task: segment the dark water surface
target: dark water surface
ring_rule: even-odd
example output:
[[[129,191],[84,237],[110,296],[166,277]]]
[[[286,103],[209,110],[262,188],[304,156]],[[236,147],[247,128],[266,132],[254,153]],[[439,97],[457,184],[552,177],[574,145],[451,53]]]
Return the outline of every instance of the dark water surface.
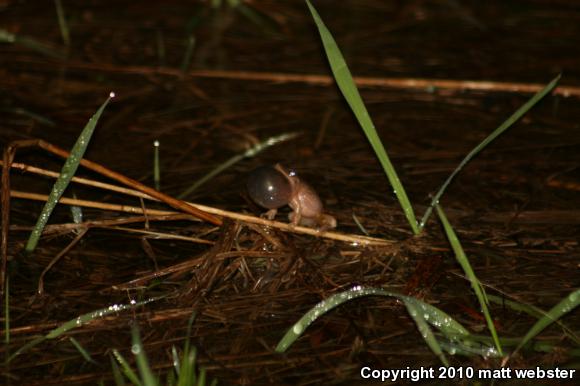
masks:
[[[188,196],[188,200],[239,213],[260,214],[244,192],[246,174],[257,166],[281,163],[293,168],[318,191],[327,211],[338,219],[338,233],[361,234],[353,214],[371,236],[397,242],[387,247],[364,248],[346,243],[228,221],[222,227],[186,220],[120,223],[135,215],[108,210],[83,208],[84,219],[93,226],[44,277],[45,294],[36,296],[39,274],[77,235],[64,227],[44,236],[32,257],[21,254],[28,235],[42,207],[42,202],[13,198],[10,206],[9,258],[11,343],[2,347],[2,357],[71,318],[116,303],[164,295],[163,300],[95,322],[71,332],[97,363],[88,363],[66,337],[44,342],[2,367],[3,384],[26,385],[113,383],[108,355],[116,348],[130,359],[130,325],[137,321],[151,364],[164,375],[171,366],[171,346],[182,347],[190,312],[197,311],[191,342],[199,349],[199,363],[222,384],[367,384],[360,376],[362,366],[386,369],[439,365],[403,306],[391,300],[373,297],[351,302],[317,320],[283,356],[273,350],[287,329],[320,300],[355,285],[375,286],[415,296],[447,312],[475,334],[488,335],[477,301],[434,217],[421,236],[413,236],[376,158],[334,83],[315,27],[303,1],[250,1],[239,7],[211,8],[208,2],[149,2],[113,1],[63,2],[70,33],[70,47],[63,43],[53,2],[9,1],[0,2],[0,28],[18,36],[15,43],[0,43],[0,140],[4,147],[12,141],[39,138],[69,150],[87,121],[112,90],[118,94],[101,118],[85,157],[153,187],[153,141],[160,140],[161,190],[175,197],[215,167],[268,137],[298,131],[302,135],[235,164]],[[419,217],[433,194],[458,163],[477,144],[531,97],[532,93],[512,91],[510,84],[543,85],[562,72],[561,84],[570,92],[549,96],[468,165],[449,188],[441,201],[477,274],[488,293],[548,310],[579,286],[580,182],[580,5],[574,2],[366,1],[314,1],[315,6],[334,35],[354,76],[376,79],[375,83],[360,88],[363,98]],[[579,313],[577,309],[561,320],[570,330],[551,326],[541,335],[551,350],[522,350],[507,365],[516,368],[578,366]],[[503,304],[490,306],[500,338],[522,337],[536,320]],[[102,203],[142,206],[139,199],[75,183],[64,195]],[[53,179],[12,170],[12,190],[48,194]],[[58,171],[62,161],[38,148],[19,150],[14,161]],[[445,89],[409,87],[413,79],[502,82],[485,91],[459,85]],[[447,355],[454,366],[500,368],[501,359]],[[69,207],[59,204],[49,224],[72,223]],[[79,168],[79,176],[111,182],[96,173]],[[214,245],[178,239],[174,236],[197,237]],[[170,210],[164,205],[147,202],[147,208]],[[391,80],[407,80],[403,86],[389,86]],[[277,219],[286,221],[288,208]]]

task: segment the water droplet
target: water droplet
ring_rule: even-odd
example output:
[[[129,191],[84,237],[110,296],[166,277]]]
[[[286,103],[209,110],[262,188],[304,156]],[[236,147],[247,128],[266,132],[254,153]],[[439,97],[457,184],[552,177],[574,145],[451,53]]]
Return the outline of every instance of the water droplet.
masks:
[[[293,328],[293,332],[297,335],[300,335],[303,331],[303,326],[301,324],[297,323],[298,324],[295,324]]]

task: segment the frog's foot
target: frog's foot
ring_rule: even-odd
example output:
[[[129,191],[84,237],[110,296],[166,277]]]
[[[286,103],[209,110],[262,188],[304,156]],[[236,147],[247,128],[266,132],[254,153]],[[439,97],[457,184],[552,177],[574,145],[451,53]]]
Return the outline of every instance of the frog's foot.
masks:
[[[337,227],[337,223],[336,219],[332,216],[327,214],[321,214],[317,220],[317,222],[318,230],[322,232],[332,229],[336,228]]]
[[[291,225],[298,225],[315,229],[322,232],[332,229],[336,228],[337,224],[336,220],[332,215],[322,214],[314,218],[301,216],[299,218],[295,212],[293,212],[288,215]]]
[[[259,217],[264,218],[265,218],[271,221],[274,220],[275,217],[277,213],[277,209],[271,209],[266,212],[260,215],[262,216]]]

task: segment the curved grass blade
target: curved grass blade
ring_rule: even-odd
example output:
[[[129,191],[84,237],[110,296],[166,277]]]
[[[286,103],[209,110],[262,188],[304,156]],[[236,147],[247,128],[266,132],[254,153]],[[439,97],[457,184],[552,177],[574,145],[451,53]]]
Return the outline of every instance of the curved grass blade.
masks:
[[[485,359],[501,357],[501,356],[495,347],[486,345],[476,344],[472,344],[475,342],[467,342],[459,341],[447,342],[443,341],[439,342],[441,347],[446,351],[454,355],[456,354],[460,355],[469,356],[479,356]]]
[[[142,301],[126,304],[117,304],[81,315],[64,323],[58,327],[52,330],[44,336],[39,337],[29,342],[19,349],[11,356],[7,360],[8,363],[17,356],[31,348],[49,339],[54,339],[69,331],[92,321],[92,320],[102,318],[110,314],[120,312],[128,309],[132,309],[160,299],[161,298],[153,298]]]
[[[32,50],[36,52],[52,58],[62,60],[66,58],[66,56],[61,50],[47,45],[35,39],[20,35],[13,34],[6,30],[0,28],[0,42],[4,42],[16,44]]]
[[[497,304],[508,307],[518,312],[523,312],[537,319],[539,319],[546,315],[547,315],[546,311],[534,306],[493,295],[487,294],[488,300]],[[555,322],[565,333],[571,340],[575,343],[580,346],[580,336],[562,322],[563,321],[556,320]]]
[[[405,301],[405,305],[410,315],[416,323],[418,329],[426,343],[435,354],[445,366],[449,366],[449,363],[446,358],[434,334],[422,313],[421,312],[418,305],[414,299],[408,299]]]
[[[412,302],[415,308],[422,313],[424,319],[434,326],[443,333],[444,336],[451,340],[456,340],[468,338],[470,335],[469,331],[445,312],[429,304],[412,297],[399,295],[401,300],[405,302]]]
[[[271,137],[257,144],[240,154],[234,156],[227,160],[198,180],[184,192],[177,196],[180,200],[185,198],[201,186],[228,168],[245,158],[250,158],[255,156],[262,151],[277,144],[296,138],[301,133],[297,132],[291,132]]]
[[[419,225],[419,229],[422,230],[429,218],[434,207],[438,204],[441,197],[453,179],[465,165],[483,149],[496,138],[508,129],[526,113],[546,95],[554,89],[561,77],[561,73],[541,90],[537,93],[514,113],[487,137],[481,142],[464,158],[439,189],[433,198],[430,205],[425,212]]]
[[[419,227],[413,209],[405,191],[383,145],[377,133],[374,125],[355,85],[351,74],[337,44],[315,9],[308,0],[306,2],[317,26],[335,79],[339,88],[357,119],[381,164],[409,223],[415,235],[419,233]]]
[[[24,108],[18,107],[0,107],[0,112],[8,112],[22,116],[33,120],[39,123],[50,127],[54,127],[56,126],[55,122],[48,118],[32,111]]]
[[[72,149],[70,154],[62,168],[60,175],[55,183],[33,230],[28,240],[25,248],[26,252],[32,252],[36,247],[43,230],[46,225],[51,214],[75,173],[88,145],[97,123],[102,113],[109,102],[114,96],[113,92],[90,119],[78,138]]]
[[[580,288],[571,293],[550,310],[539,320],[531,328],[518,345],[514,352],[516,352],[538,334],[548,326],[560,318],[580,305]]]
[[[483,287],[477,278],[466,256],[459,240],[452,227],[448,221],[444,212],[440,206],[436,205],[435,207],[439,217],[443,225],[445,232],[455,254],[457,261],[461,266],[472,286],[478,300],[486,321],[489,330],[492,336],[495,345],[500,355],[503,355],[501,346],[497,332],[487,305],[488,305],[487,297]]]
[[[393,297],[402,301],[407,307],[428,345],[441,360],[446,364],[446,360],[442,352],[440,347],[427,323],[438,329],[445,337],[451,341],[455,341],[459,339],[469,339],[471,334],[459,323],[452,318],[446,313],[433,306],[411,297],[377,288],[356,286],[351,289],[331,296],[316,305],[304,315],[290,328],[279,342],[275,350],[280,353],[286,351],[304,332],[309,325],[326,313],[342,304],[357,298],[368,296],[380,296]]]

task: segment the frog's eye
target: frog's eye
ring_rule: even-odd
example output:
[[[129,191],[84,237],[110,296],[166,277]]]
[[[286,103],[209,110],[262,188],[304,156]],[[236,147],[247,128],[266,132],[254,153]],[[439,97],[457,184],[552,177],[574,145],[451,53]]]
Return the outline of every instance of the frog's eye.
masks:
[[[250,173],[246,185],[250,198],[259,205],[268,209],[276,209],[288,204],[292,193],[292,188],[290,183],[286,177],[278,170],[270,166],[264,166],[256,168]]]

